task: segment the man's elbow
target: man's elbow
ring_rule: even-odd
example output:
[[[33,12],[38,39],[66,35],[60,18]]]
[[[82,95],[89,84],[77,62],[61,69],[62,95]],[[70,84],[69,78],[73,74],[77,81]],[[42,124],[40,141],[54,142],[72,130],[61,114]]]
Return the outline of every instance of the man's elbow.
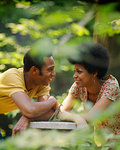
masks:
[[[33,107],[29,108],[28,108],[22,111],[22,114],[26,117],[30,119],[35,119],[33,118],[38,117],[36,113],[36,109]]]

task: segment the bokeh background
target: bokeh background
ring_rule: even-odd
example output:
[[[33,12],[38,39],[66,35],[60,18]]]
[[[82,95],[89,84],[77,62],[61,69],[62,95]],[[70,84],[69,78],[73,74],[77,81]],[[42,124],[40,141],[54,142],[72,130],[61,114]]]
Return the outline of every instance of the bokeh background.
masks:
[[[55,60],[55,66],[56,76],[51,84],[51,95],[55,96],[59,100],[60,104],[67,94],[70,87],[74,81],[72,76],[73,76],[74,67],[70,64],[64,56],[64,52],[70,53],[71,45],[79,44],[83,42],[90,42],[92,41],[102,43],[106,47],[107,47],[110,54],[111,60],[109,69],[108,74],[112,74],[117,78],[120,84],[120,3],[116,1],[104,1],[100,0],[96,1],[94,0],[90,1],[84,0],[77,1],[77,0],[38,0],[4,0],[0,2],[0,73],[12,67],[16,67],[18,68],[23,66],[23,62],[22,62],[24,54],[29,50],[31,46],[36,40],[41,39],[43,43],[49,47],[49,43],[50,44],[46,38],[50,39],[56,48],[53,56]],[[2,133],[5,138],[11,136],[11,131],[20,116],[19,111],[14,111],[7,114],[0,114],[0,128],[2,129]],[[63,47],[67,44],[67,48]],[[47,48],[44,50],[47,51]]]

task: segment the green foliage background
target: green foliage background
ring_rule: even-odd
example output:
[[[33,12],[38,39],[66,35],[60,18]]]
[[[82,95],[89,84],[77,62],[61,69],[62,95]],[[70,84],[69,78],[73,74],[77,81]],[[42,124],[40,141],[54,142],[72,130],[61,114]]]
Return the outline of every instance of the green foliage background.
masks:
[[[0,2],[0,73],[12,67],[19,67],[23,66],[22,60],[24,55],[30,48],[32,43],[39,39],[43,39],[45,37],[49,37],[52,41],[56,47],[56,51],[54,54],[55,63],[56,77],[51,84],[52,89],[51,91],[51,95],[55,95],[58,100],[61,104],[67,94],[68,90],[73,82],[74,81],[72,77],[74,68],[68,62],[65,58],[64,53],[70,53],[71,45],[72,45],[88,41],[94,41],[94,35],[97,35],[99,42],[99,37],[103,37],[102,39],[103,44],[108,47],[111,57],[111,62],[109,70],[109,73],[113,74],[118,80],[120,83],[120,77],[119,79],[120,71],[119,72],[120,64],[120,4],[115,2],[111,3],[101,4],[93,2],[94,3],[89,3],[86,1],[82,1],[70,0],[66,1],[60,0],[53,0],[49,1],[41,0],[5,0]],[[10,136],[11,130],[16,122],[20,116],[19,111],[15,111],[6,115],[1,115],[0,127],[6,131],[6,137]],[[74,142],[75,146],[73,149],[79,149],[79,139],[77,142],[78,135],[75,131],[75,136]],[[14,141],[11,139],[6,142],[3,147],[8,144],[9,145]],[[80,104],[76,104],[75,110],[77,111],[77,109]],[[63,44],[67,44],[67,48],[64,49]],[[55,132],[55,136],[63,133]],[[47,133],[50,138],[52,133]],[[65,149],[61,145],[59,149]],[[70,145],[66,149],[70,149],[71,145],[67,144]],[[6,122],[10,126],[5,126]],[[93,144],[93,150],[96,146]],[[33,132],[31,131],[27,133],[30,134]],[[2,120],[6,120],[4,124]],[[74,133],[70,133],[72,137]],[[29,134],[27,140],[29,141]],[[34,134],[37,134],[36,130]],[[58,145],[55,147],[59,147],[59,143]],[[12,146],[15,147],[14,143]],[[92,136],[92,134],[89,135]]]

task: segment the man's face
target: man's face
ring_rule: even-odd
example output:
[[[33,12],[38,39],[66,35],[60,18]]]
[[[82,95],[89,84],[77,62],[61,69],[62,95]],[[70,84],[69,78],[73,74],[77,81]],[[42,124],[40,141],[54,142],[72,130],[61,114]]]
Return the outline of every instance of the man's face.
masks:
[[[36,78],[38,78],[37,82],[38,84],[47,85],[51,82],[53,77],[55,77],[56,74],[55,73],[54,69],[55,65],[53,57],[52,56],[50,57],[45,57],[44,60],[44,65],[43,65],[41,70],[41,74],[38,74],[40,75]]]

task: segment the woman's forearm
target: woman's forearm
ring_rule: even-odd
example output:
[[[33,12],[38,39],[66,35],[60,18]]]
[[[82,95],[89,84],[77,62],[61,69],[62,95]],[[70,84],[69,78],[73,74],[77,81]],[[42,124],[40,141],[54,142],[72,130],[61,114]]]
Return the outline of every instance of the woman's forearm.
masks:
[[[74,114],[73,114],[69,112],[59,112],[58,117],[60,120],[69,121],[75,121],[74,118],[75,117]]]
[[[85,119],[83,118],[78,114],[73,114],[69,112],[61,112],[58,114],[58,118],[61,120],[68,121],[72,121],[76,123],[77,127],[81,127],[79,128],[83,127],[81,128],[85,127],[88,127],[88,125]]]

